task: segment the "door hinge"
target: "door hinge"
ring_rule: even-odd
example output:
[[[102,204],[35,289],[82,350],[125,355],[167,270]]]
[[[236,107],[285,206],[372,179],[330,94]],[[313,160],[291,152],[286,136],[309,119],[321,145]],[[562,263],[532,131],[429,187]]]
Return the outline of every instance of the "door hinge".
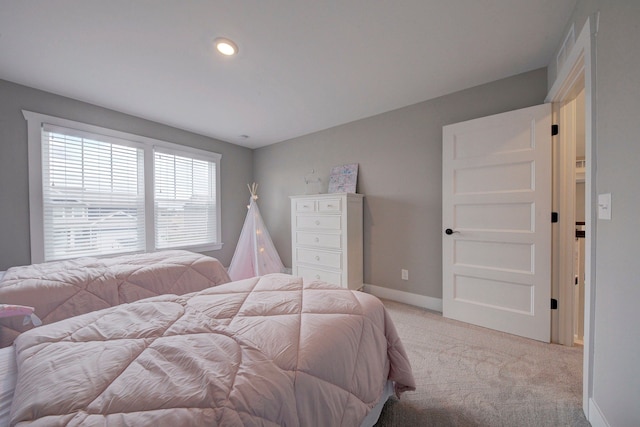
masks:
[[[551,215],[551,222],[553,223],[557,223],[559,219],[558,218],[558,212],[552,212]]]
[[[551,309],[553,310],[557,310],[558,308],[558,303],[557,299],[551,299]]]
[[[551,135],[553,136],[558,135],[559,131],[559,126],[557,124],[553,124],[551,127]]]

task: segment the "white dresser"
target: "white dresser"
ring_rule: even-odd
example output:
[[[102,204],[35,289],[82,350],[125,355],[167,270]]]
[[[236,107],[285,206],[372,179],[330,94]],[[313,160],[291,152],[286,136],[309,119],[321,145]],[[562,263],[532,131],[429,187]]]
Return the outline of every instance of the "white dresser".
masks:
[[[340,285],[350,289],[360,289],[363,285],[363,195],[348,193],[325,194],[298,196],[291,196],[292,252],[292,274],[311,280],[319,280]]]

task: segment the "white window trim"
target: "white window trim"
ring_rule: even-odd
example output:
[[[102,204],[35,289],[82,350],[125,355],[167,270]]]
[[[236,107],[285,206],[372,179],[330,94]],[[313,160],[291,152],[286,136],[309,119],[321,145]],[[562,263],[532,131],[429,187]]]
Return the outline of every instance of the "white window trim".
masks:
[[[153,158],[154,148],[159,147],[194,157],[216,162],[216,244],[181,247],[171,249],[187,249],[198,252],[217,250],[221,249],[223,245],[221,241],[221,219],[220,166],[221,154],[207,151],[151,138],[92,125],[48,115],[22,110],[23,115],[27,121],[28,142],[30,229],[31,263],[37,263],[44,262],[44,220],[43,206],[41,134],[43,123],[116,138],[141,144],[144,148],[145,164],[151,167],[145,167],[145,220],[147,224],[154,224],[153,181]],[[154,226],[146,226],[146,243],[147,251],[153,251],[154,245]]]

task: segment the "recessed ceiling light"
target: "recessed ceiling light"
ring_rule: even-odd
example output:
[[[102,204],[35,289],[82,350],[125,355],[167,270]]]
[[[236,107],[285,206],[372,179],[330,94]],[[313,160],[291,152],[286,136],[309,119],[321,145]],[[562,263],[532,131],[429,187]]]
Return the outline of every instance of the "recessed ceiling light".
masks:
[[[224,38],[216,38],[214,42],[216,49],[222,54],[226,56],[232,56],[238,53],[238,48],[236,44],[232,41],[228,39]]]

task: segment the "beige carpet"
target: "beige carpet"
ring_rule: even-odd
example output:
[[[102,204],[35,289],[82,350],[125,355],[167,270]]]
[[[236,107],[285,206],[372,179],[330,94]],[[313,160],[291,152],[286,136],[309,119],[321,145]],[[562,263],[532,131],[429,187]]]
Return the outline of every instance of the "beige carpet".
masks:
[[[441,314],[390,301],[384,301],[400,335],[412,364],[418,390],[403,394],[401,400],[389,399],[376,426],[382,427],[419,426],[536,426],[590,426],[581,409],[582,399],[582,349],[537,342],[443,318]]]

